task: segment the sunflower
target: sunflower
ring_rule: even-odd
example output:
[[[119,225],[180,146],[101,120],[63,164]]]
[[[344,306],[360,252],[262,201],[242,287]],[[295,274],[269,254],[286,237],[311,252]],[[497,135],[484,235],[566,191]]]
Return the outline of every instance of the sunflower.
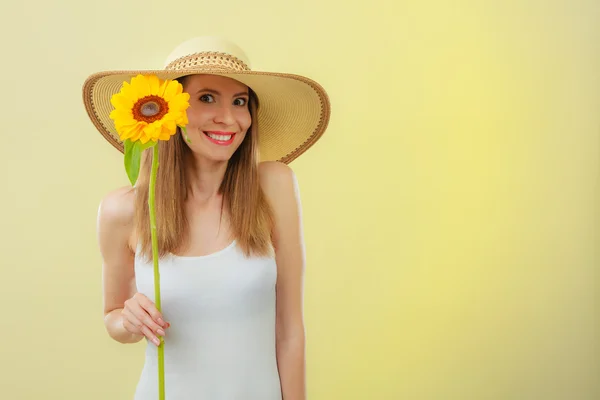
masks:
[[[140,74],[131,79],[131,83],[123,82],[120,91],[111,97],[111,103],[114,107],[110,114],[120,138],[124,143],[124,162],[126,171],[132,185],[136,184],[140,167],[141,152],[147,148],[152,147],[152,162],[149,185],[149,212],[153,261],[155,277],[159,279],[158,244],[156,226],[156,218],[155,191],[158,167],[159,147],[155,144],[160,140],[168,141],[175,133],[178,125],[186,133],[185,127],[188,123],[186,111],[189,106],[189,94],[183,92],[182,84],[173,80],[162,80],[154,75],[145,76]],[[159,399],[165,400],[164,356],[164,340],[161,335],[159,338],[158,357]],[[159,312],[161,311],[160,280],[155,278],[155,305]]]
[[[120,91],[112,96],[111,103],[115,108],[110,114],[110,118],[114,121],[116,129],[122,141],[140,142],[145,145],[148,141],[168,140],[176,133],[177,126],[184,126],[188,124],[186,110],[189,106],[189,94],[184,92],[181,84],[174,80],[162,80],[154,75],[138,75],[131,79],[131,83],[124,82]]]

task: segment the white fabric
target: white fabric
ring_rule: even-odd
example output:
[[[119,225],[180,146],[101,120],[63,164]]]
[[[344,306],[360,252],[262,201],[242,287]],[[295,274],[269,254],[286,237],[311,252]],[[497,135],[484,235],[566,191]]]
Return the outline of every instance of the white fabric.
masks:
[[[276,360],[275,337],[275,286],[277,274],[276,264],[273,258],[245,258],[234,240],[227,248],[207,256],[191,257],[169,256],[159,262],[162,311],[166,321],[172,323],[165,336],[165,392],[167,400],[281,400],[280,382]],[[146,340],[145,362],[135,393],[135,400],[158,400],[157,347]],[[137,290],[155,301],[153,262],[143,262],[136,254],[135,269]]]

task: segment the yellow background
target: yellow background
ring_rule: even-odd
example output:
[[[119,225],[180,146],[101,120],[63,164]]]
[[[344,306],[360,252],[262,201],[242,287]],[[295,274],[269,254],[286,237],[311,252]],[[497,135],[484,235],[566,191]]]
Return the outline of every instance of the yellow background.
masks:
[[[600,216],[600,4],[596,1],[555,1],[405,2],[379,0],[356,2],[312,0],[285,2],[280,0],[195,2],[39,1],[5,4],[0,29],[2,142],[0,146],[1,195],[0,399],[131,399],[142,366],[144,344],[122,345],[108,338],[102,320],[101,263],[95,236],[97,206],[106,192],[127,182],[121,156],[97,133],[84,112],[80,88],[87,75],[100,69],[159,68],[174,45],[195,35],[226,35],[246,50],[255,69],[303,73],[323,83],[332,98],[332,119],[327,133],[313,149],[291,164],[300,180],[307,247],[306,300],[308,395],[310,400],[353,399],[457,399],[590,400],[600,398],[599,228]]]

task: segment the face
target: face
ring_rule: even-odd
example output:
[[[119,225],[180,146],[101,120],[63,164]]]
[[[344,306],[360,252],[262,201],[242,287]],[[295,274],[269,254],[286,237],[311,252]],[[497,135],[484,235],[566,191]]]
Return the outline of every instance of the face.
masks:
[[[187,133],[192,143],[185,142],[195,155],[214,161],[228,161],[245,138],[247,131],[251,124],[251,117],[248,105],[249,97],[248,86],[227,77],[208,75],[193,75],[188,77],[184,84],[184,91],[190,94],[189,107],[187,111],[188,120]]]

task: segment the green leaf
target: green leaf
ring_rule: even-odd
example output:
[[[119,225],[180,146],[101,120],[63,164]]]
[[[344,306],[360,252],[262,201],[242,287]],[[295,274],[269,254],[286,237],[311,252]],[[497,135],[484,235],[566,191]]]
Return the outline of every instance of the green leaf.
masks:
[[[132,186],[134,186],[138,179],[141,160],[141,156],[144,150],[154,146],[158,143],[153,141],[149,141],[143,145],[140,141],[131,142],[131,140],[126,140],[124,143],[124,163],[127,175],[130,181]]]
[[[189,138],[188,133],[187,135],[187,130],[185,126],[180,126],[181,129],[184,135],[186,140],[188,143],[192,143],[192,142]]]

